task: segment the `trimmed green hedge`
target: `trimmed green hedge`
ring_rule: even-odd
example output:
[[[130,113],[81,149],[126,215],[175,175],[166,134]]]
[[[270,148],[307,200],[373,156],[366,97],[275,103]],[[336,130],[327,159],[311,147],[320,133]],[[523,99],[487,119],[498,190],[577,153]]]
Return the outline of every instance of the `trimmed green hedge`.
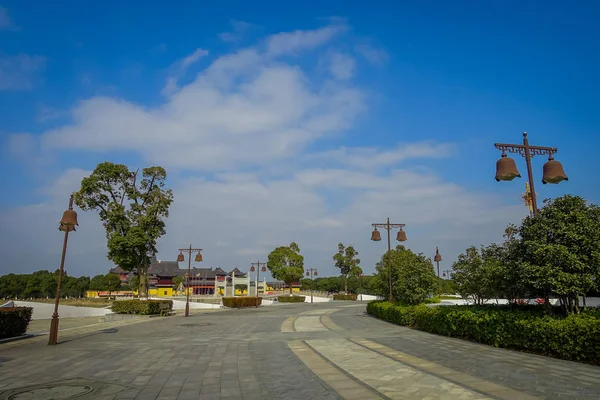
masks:
[[[432,333],[475,341],[497,347],[523,350],[569,360],[600,364],[600,313],[596,310],[586,310],[580,314],[564,316],[543,316],[541,307],[537,306],[512,310],[507,307],[497,306],[448,306],[428,307],[424,305],[412,306],[400,306],[380,301],[367,304],[367,313],[386,321]]]
[[[293,302],[304,302],[305,300],[305,296],[278,296],[277,298],[279,303],[280,302],[282,303],[284,302],[288,303]]]
[[[231,308],[256,307],[257,303],[257,297],[222,297],[223,306]],[[260,306],[262,303],[262,299],[260,296],[258,299],[258,305]]]
[[[0,308],[0,339],[15,337],[21,336],[26,333],[29,324],[31,320],[33,308],[31,307],[12,307],[8,308]]]
[[[172,300],[143,300],[135,299],[133,300],[121,300],[113,302],[111,309],[114,313],[121,314],[155,315],[166,312],[161,308],[161,304],[167,304],[168,308],[167,313],[173,310],[173,304]]]
[[[357,295],[355,294],[334,294],[333,296],[333,300],[349,300],[356,301],[357,299]]]

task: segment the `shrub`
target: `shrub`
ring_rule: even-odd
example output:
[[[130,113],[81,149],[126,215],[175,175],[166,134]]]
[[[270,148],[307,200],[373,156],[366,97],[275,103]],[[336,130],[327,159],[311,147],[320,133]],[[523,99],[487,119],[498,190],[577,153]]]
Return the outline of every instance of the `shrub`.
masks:
[[[20,336],[26,333],[32,315],[33,307],[11,307],[9,308],[0,308],[0,339]]]
[[[283,302],[289,303],[292,302],[304,302],[305,300],[305,296],[278,296],[278,302],[284,303]]]
[[[357,299],[357,295],[355,294],[337,294],[333,295],[333,300],[351,300],[356,301]]]
[[[168,304],[168,311],[172,311],[173,305],[172,300],[143,300],[135,299],[133,300],[128,300],[116,301],[112,304],[111,309],[114,313],[121,314],[155,315],[161,314],[162,309],[161,304]]]
[[[433,296],[435,297],[426,298],[423,302],[425,304],[434,304],[439,303],[441,302],[441,298],[437,296]]]
[[[257,305],[257,297],[223,297],[222,300],[223,306],[231,308],[254,307]],[[260,306],[262,303],[262,299],[260,296],[258,299],[258,305]]]
[[[574,314],[564,317],[560,315],[546,316],[542,314],[542,307],[536,306],[515,307],[512,311],[509,307],[495,306],[450,306],[428,307],[424,305],[412,306],[403,306],[393,305],[387,302],[378,301],[367,304],[367,312],[376,317],[399,325],[403,325],[428,332],[475,341],[494,346],[528,351],[564,359],[600,364],[600,317],[595,310],[587,310],[579,314]]]

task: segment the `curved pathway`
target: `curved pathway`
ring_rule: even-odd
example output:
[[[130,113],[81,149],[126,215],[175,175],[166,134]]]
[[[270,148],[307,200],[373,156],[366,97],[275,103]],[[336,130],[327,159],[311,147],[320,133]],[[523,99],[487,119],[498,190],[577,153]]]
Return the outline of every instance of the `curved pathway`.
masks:
[[[188,318],[181,317],[155,318],[132,324],[100,324],[95,327],[60,333],[62,343],[55,347],[47,346],[43,337],[0,345],[0,399],[49,398],[53,396],[78,394],[77,399],[257,399],[449,399],[600,399],[600,368],[490,347],[429,334],[389,324],[366,315],[364,303],[331,302],[318,304],[284,304],[244,310],[227,310],[195,314]]]

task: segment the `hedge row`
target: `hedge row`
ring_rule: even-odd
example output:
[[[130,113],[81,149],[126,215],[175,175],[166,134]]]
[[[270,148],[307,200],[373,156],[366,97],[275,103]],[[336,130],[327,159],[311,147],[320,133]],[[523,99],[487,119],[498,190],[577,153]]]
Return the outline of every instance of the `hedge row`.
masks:
[[[262,298],[260,297],[257,299],[256,297],[222,297],[223,306],[231,308],[254,307],[256,307],[258,301],[259,307],[262,303]]]
[[[333,300],[349,300],[356,301],[357,299],[357,295],[355,294],[334,294],[333,296]]]
[[[305,300],[305,296],[278,296],[277,298],[279,303],[280,301],[281,303],[285,302],[289,303],[292,302],[304,302]]]
[[[542,308],[538,306],[536,311],[525,309],[511,310],[505,307],[483,306],[448,306],[428,307],[424,305],[412,306],[400,306],[380,301],[367,304],[367,312],[376,317],[387,321],[432,333],[475,341],[493,346],[528,351],[564,359],[600,364],[600,316],[598,311],[591,310],[565,317],[561,316],[545,316],[539,313]]]
[[[113,302],[111,309],[114,313],[121,314],[155,315],[163,313],[172,311],[173,305],[172,300],[143,300],[136,299],[132,300],[122,300]],[[163,304],[168,306],[168,310],[166,306],[161,307]]]
[[[29,324],[31,320],[33,308],[31,307],[11,307],[9,308],[0,308],[0,339],[20,336],[26,333]]]

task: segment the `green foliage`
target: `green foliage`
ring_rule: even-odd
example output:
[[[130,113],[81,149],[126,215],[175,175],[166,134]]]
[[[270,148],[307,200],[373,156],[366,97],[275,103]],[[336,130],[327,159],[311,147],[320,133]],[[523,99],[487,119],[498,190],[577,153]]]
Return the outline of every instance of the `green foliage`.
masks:
[[[173,289],[177,290],[185,281],[185,277],[183,276],[176,276],[172,278],[173,284]]]
[[[367,304],[367,312],[371,315],[387,321],[432,333],[475,341],[494,346],[529,351],[564,359],[594,363],[600,363],[600,312],[593,310],[565,317],[559,316],[546,316],[542,314],[542,307],[535,306],[511,311],[508,307],[488,306],[450,306],[428,307],[424,305],[412,306],[400,306],[385,302],[376,301]]]
[[[362,275],[362,270],[359,266],[360,262],[360,259],[356,258],[359,254],[352,245],[345,247],[342,243],[338,243],[338,252],[334,254],[333,259],[335,263],[335,267],[339,269],[341,274],[344,278],[344,292],[347,293],[348,291],[348,284],[347,280],[349,275],[358,276]]]
[[[0,298],[26,299],[27,298],[52,298],[56,296],[56,292],[58,280],[58,270],[51,272],[42,269],[31,274],[9,274],[0,276]],[[90,286],[90,281],[89,277],[71,277],[64,271],[62,280],[61,297],[83,297]]]
[[[172,300],[143,300],[135,299],[133,300],[122,300],[113,302],[111,309],[113,313],[122,314],[152,315],[158,315],[165,311],[165,305],[169,305],[167,311],[171,311],[173,307],[173,303]]]
[[[591,290],[598,290],[600,283],[600,208],[593,204],[587,204],[585,200],[577,196],[566,195],[552,200],[544,200],[545,204],[537,216],[526,218],[519,230],[520,240],[518,255],[522,261],[522,276],[532,290],[540,292],[547,298],[553,295],[558,296],[566,312],[578,312],[577,297],[586,295]]]
[[[262,303],[262,297],[255,298],[257,297],[223,297],[222,300],[223,306],[230,308],[256,307],[258,299],[258,302],[259,307]]]
[[[376,288],[376,293],[387,296],[389,293],[389,276],[390,270],[389,265],[391,265],[393,295],[395,299],[406,304],[418,304],[423,302],[428,296],[438,292],[438,282],[434,272],[431,260],[420,254],[416,254],[400,245],[393,250],[382,257],[381,261],[377,263],[376,268],[377,273],[376,278],[373,284]]]
[[[106,232],[108,255],[109,259],[127,271],[136,268],[140,277],[140,293],[147,294],[147,270],[151,262],[151,258],[157,251],[156,245],[158,238],[165,234],[165,224],[164,219],[168,217],[168,211],[173,199],[171,190],[165,188],[166,172],[162,167],[155,166],[143,169],[140,177],[139,171],[131,172],[125,165],[103,162],[97,166],[91,175],[82,180],[80,189],[75,195],[75,202],[82,210],[97,210]]]
[[[90,289],[93,290],[102,291],[106,290],[107,284],[106,279],[106,275],[105,275],[100,274],[93,277],[90,282]]]
[[[347,300],[356,301],[357,299],[357,295],[355,294],[336,294],[333,296],[333,300]]]
[[[110,292],[115,291],[121,290],[122,286],[120,277],[118,275],[109,273],[105,275],[105,280],[104,280],[106,287],[105,291],[106,290]]]
[[[9,308],[0,308],[0,339],[15,337],[25,334],[31,319],[33,308],[31,307],[13,307]]]
[[[304,302],[305,300],[305,296],[278,296],[277,298],[279,303],[287,303]]]
[[[290,293],[292,293],[292,283],[299,281],[303,277],[304,271],[304,257],[300,253],[299,247],[294,241],[288,246],[280,246],[273,250],[268,256],[267,267],[270,271],[273,278],[280,280],[289,285]]]
[[[458,290],[457,287],[456,282],[452,280],[448,279],[444,279],[438,278],[438,294],[442,295],[443,294],[456,294]]]

